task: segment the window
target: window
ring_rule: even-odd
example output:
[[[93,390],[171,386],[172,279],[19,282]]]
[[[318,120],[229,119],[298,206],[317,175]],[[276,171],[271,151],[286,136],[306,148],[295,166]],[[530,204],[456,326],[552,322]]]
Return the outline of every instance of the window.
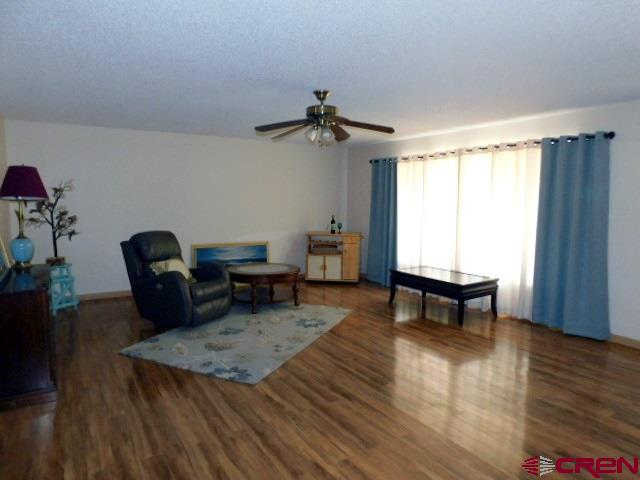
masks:
[[[463,150],[421,158],[413,157],[398,164],[398,267],[425,265],[500,278],[497,309],[502,313],[522,318],[531,318],[531,308],[540,169],[540,147],[523,142],[510,147],[506,145],[484,149]],[[485,309],[489,308],[489,298],[469,302]]]

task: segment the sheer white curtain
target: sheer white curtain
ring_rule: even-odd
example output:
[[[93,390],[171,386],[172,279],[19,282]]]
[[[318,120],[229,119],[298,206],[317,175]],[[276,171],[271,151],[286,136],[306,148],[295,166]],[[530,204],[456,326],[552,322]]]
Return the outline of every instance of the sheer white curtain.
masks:
[[[531,318],[531,309],[540,169],[540,147],[525,142],[509,147],[504,145],[494,148],[455,152],[421,159],[414,157],[398,164],[398,263],[400,267],[425,265],[500,278],[497,309],[501,313],[523,318]],[[468,302],[473,306],[489,309],[489,298]]]

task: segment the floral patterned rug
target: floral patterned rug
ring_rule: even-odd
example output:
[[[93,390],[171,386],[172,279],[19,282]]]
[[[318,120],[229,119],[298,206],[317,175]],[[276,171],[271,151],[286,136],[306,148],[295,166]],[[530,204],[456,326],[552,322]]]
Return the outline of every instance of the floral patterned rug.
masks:
[[[120,353],[130,357],[143,359],[204,374],[210,376],[242,383],[256,384],[302,350],[307,347],[341,321],[351,312],[347,309],[317,305],[303,304],[297,307],[289,304],[260,305],[257,315],[251,315],[249,305],[236,305],[224,318],[193,328],[176,328],[123,349]]]

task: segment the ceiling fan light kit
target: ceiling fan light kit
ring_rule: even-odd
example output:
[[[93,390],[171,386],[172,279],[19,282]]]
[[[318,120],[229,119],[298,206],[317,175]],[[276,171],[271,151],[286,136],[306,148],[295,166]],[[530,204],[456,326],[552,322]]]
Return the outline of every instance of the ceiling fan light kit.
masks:
[[[318,138],[319,134],[319,127],[315,125],[311,127],[305,132],[305,136],[310,143],[315,143]]]
[[[307,118],[265,125],[256,126],[255,130],[262,133],[294,127],[271,138],[276,141],[305,128],[309,127],[305,132],[305,136],[310,143],[319,145],[321,147],[330,145],[347,140],[351,136],[341,125],[391,134],[396,130],[390,127],[349,120],[338,115],[338,108],[324,103],[331,92],[327,90],[315,90],[314,93],[320,104],[307,107],[306,114]]]
[[[331,130],[329,126],[322,126],[319,130],[320,133],[317,137],[317,142],[321,147],[330,145],[335,142],[335,136]]]

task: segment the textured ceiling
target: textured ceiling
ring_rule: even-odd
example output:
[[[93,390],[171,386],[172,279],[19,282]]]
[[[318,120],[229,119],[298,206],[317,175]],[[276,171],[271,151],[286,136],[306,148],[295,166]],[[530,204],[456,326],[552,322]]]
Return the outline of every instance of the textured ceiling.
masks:
[[[330,100],[350,119],[394,125],[397,137],[548,111],[640,99],[640,1],[590,0],[321,1],[280,0],[223,2],[198,0],[116,0],[87,2],[83,0],[1,0],[0,5],[0,115],[11,118],[128,128],[256,138],[253,125],[304,117],[304,108],[315,102],[311,90],[326,87],[334,92]],[[361,134],[352,129],[351,143],[366,143],[388,138],[382,134]]]

